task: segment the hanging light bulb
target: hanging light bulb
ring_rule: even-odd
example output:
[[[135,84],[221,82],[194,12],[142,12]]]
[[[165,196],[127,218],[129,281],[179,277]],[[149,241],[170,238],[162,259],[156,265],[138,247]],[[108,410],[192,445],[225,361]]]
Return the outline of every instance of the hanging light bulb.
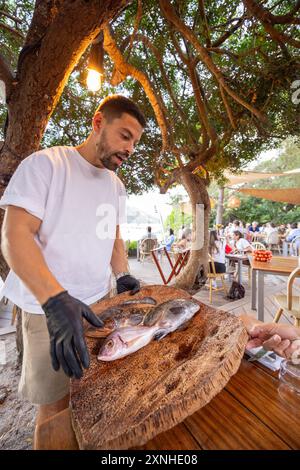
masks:
[[[89,59],[88,66],[87,82],[87,86],[90,91],[94,92],[98,91],[101,87],[103,77],[104,73],[104,69],[103,65],[104,59],[103,36],[103,32],[100,32],[96,39],[92,43]]]
[[[86,82],[87,84],[88,89],[93,92],[94,92],[98,91],[101,87],[101,74],[95,70],[91,69],[88,69],[88,73]]]

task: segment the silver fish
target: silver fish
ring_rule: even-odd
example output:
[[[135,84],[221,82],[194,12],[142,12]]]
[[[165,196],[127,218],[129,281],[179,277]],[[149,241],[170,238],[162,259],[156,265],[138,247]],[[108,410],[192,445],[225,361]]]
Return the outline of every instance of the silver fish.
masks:
[[[143,308],[139,308],[134,306],[129,308],[124,308],[118,305],[118,306],[110,308],[102,312],[98,316],[104,323],[103,327],[99,328],[89,325],[88,326],[84,334],[89,337],[96,338],[106,337],[116,329],[125,327],[130,326],[135,326],[143,323],[144,318],[149,311],[149,309],[154,308],[149,306]]]
[[[126,327],[115,330],[105,341],[101,347],[97,357],[98,361],[112,361],[126,356],[138,350],[146,345],[150,342],[157,331],[157,326],[150,327],[136,326],[134,327]]]
[[[151,326],[155,325],[159,326],[160,330],[165,330],[167,334],[175,330],[184,323],[191,319],[200,307],[196,301],[187,299],[175,299],[164,302],[157,307],[148,312],[145,316],[143,323],[144,326]],[[162,335],[161,338],[164,336],[166,335]]]
[[[157,302],[154,298],[150,297],[142,297],[144,298],[136,299],[130,299],[118,305],[122,306],[133,305],[143,304],[156,305],[157,303]]]
[[[165,302],[146,314],[143,325],[138,325],[134,327],[127,327],[117,329],[109,336],[101,347],[98,356],[98,360],[106,361],[110,361],[121,358],[134,352],[148,344],[153,339],[161,339],[171,332],[176,330],[183,324],[190,320],[199,309],[199,304],[193,300],[180,299],[176,299]]]

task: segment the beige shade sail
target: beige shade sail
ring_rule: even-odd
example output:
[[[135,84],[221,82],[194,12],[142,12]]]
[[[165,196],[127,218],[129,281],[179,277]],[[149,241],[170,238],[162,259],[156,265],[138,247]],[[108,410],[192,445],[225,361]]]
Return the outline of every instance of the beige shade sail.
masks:
[[[300,204],[300,188],[295,188],[275,189],[267,189],[245,188],[241,188],[236,190],[244,194],[254,197],[262,198],[277,202],[287,203],[294,204]]]
[[[228,183],[226,183],[226,186],[232,186],[240,184],[253,182],[257,180],[263,179],[267,179],[272,177],[291,176],[296,174],[300,174],[300,169],[290,170],[286,172],[272,173],[261,172],[245,171],[239,174],[234,174],[227,171],[224,172],[224,176],[228,179]]]

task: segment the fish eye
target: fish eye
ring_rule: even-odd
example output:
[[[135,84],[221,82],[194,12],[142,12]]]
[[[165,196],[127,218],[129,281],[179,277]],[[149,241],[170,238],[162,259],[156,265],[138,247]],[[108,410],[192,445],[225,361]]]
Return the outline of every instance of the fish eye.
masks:
[[[106,345],[110,350],[112,348],[114,343],[113,340],[109,340]]]

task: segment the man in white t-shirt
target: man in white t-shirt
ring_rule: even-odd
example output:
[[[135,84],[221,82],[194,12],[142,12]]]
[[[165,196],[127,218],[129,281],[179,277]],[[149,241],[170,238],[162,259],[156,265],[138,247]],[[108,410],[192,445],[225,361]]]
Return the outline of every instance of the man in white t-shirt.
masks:
[[[22,309],[24,353],[19,392],[33,403],[40,405],[37,420],[37,425],[68,406],[69,395],[69,377],[81,378],[83,369],[89,367],[89,355],[84,338],[82,317],[95,326],[101,327],[102,323],[89,307],[109,293],[111,272],[115,273],[118,293],[129,291],[133,294],[139,291],[139,281],[130,275],[123,241],[120,237],[119,226],[122,221],[124,199],[126,195],[125,188],[114,172],[129,158],[140,139],[146,124],[144,116],[134,102],[120,95],[113,95],[102,101],[92,120],[92,131],[87,140],[77,147],[54,147],[36,152],[23,160],[12,177],[0,202],[5,214],[2,230],[2,252],[11,269],[1,293]]]

